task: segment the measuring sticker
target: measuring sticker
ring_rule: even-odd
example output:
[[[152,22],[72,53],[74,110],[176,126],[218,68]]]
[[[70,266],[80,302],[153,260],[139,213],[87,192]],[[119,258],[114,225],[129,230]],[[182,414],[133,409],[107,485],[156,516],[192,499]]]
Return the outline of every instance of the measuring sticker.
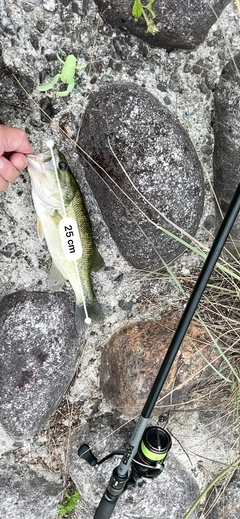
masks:
[[[77,224],[76,220],[70,217],[64,217],[59,223],[59,231],[64,252],[65,258],[71,261],[75,261],[81,258],[82,254],[82,247],[81,243]]]

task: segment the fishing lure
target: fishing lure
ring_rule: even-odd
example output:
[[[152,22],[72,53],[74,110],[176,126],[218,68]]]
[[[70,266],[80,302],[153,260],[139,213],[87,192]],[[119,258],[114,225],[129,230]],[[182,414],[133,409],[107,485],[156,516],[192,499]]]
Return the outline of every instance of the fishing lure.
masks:
[[[56,94],[57,97],[64,97],[71,93],[74,87],[75,83],[75,76],[76,70],[81,70],[86,66],[85,64],[77,66],[77,62],[76,57],[72,54],[68,55],[64,62],[57,53],[57,58],[62,65],[63,65],[60,73],[56,74],[53,78],[50,83],[43,84],[38,86],[37,88],[40,92],[44,92],[53,88],[53,87],[60,79],[62,83],[67,85],[66,89],[62,91],[58,91]]]

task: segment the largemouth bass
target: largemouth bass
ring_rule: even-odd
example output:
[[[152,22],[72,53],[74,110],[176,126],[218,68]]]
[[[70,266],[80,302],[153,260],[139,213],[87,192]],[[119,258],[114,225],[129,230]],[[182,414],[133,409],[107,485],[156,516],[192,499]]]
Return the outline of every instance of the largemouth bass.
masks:
[[[56,289],[61,287],[67,279],[70,283],[76,296],[75,313],[75,325],[79,334],[85,329],[86,308],[89,317],[96,320],[102,315],[100,308],[92,289],[90,274],[91,270],[99,270],[104,264],[103,260],[96,248],[93,241],[90,221],[87,212],[79,187],[73,175],[63,154],[54,146],[53,150],[61,191],[59,187],[50,150],[38,155],[28,155],[28,169],[31,179],[33,201],[38,218],[37,222],[38,234],[41,240],[45,238],[52,260],[52,265],[49,278],[49,286]],[[59,230],[59,223],[65,217],[71,217],[76,221],[82,248],[82,256],[75,262],[66,258]]]

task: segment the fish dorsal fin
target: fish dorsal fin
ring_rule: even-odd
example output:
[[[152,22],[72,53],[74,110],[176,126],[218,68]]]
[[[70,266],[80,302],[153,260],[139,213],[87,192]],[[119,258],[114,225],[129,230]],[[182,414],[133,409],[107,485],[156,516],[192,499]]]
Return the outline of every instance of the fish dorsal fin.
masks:
[[[93,251],[92,268],[92,270],[96,272],[98,271],[105,266],[105,263],[101,255],[97,249],[95,245],[94,244]]]
[[[37,228],[39,239],[42,241],[44,238],[44,233],[43,229],[42,224],[39,218],[37,220]]]
[[[66,280],[65,278],[58,269],[54,263],[52,263],[52,264],[49,275],[48,284],[49,288],[53,289],[58,289],[62,287]]]

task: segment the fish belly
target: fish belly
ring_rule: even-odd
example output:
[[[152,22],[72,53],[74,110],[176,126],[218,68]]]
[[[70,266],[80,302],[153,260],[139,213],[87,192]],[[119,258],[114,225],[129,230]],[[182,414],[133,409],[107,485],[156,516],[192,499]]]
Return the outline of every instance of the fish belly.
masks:
[[[81,259],[76,262],[68,260],[65,256],[58,227],[51,216],[42,214],[40,219],[44,235],[55,269],[61,273],[62,277],[70,283],[74,291],[77,304],[82,304],[82,291],[86,300],[90,303],[94,298],[91,286],[90,273],[84,266],[84,251]]]

